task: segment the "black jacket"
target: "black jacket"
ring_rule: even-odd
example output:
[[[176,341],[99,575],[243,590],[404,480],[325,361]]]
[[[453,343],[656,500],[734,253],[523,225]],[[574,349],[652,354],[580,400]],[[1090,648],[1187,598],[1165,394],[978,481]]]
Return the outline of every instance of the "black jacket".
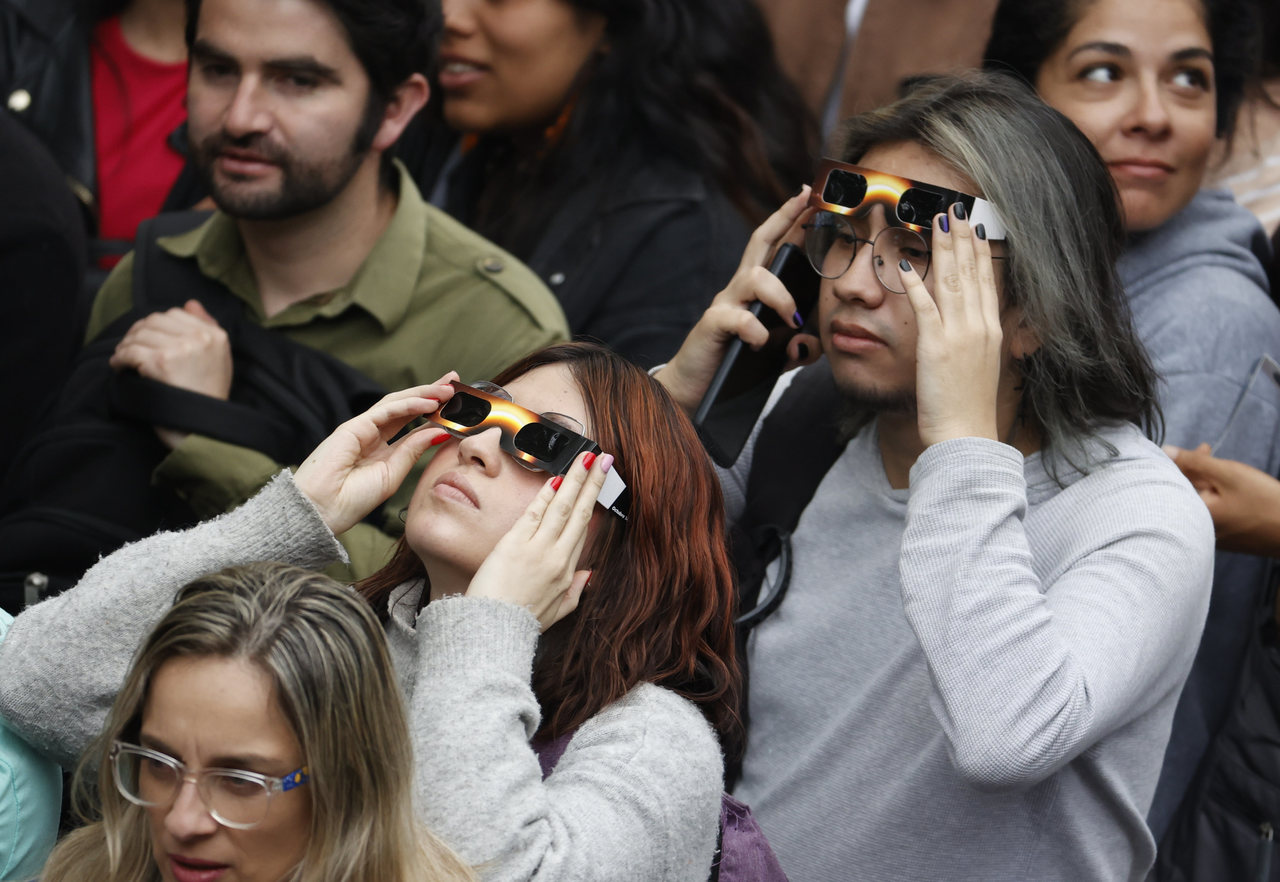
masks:
[[[95,22],[82,0],[0,0],[0,99],[7,110],[27,126],[48,149],[66,176],[67,183],[83,209],[87,231],[93,236],[98,231],[98,191],[91,70],[90,43]],[[166,211],[188,208],[206,195],[189,166],[180,175],[162,208]],[[180,130],[172,136],[175,147],[185,154],[185,131]]]
[[[569,195],[531,249],[496,240],[532,268],[557,296],[575,337],[597,339],[644,368],[669,360],[716,293],[725,287],[739,263],[752,228],[723,193],[698,172],[666,159],[653,159],[635,151],[619,157],[611,174],[592,178]],[[421,129],[402,141],[399,152],[423,193],[433,195],[449,151],[440,147],[439,135],[426,134],[426,146],[417,140]],[[445,209],[468,224],[474,207],[467,201],[467,176],[477,174],[471,154],[451,172]]]

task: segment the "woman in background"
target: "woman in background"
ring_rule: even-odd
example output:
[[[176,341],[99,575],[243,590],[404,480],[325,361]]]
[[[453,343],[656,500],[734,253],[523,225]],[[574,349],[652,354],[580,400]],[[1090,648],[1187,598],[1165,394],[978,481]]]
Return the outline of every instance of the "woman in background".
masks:
[[[425,195],[532,267],[559,297],[573,333],[597,339],[645,367],[671,356],[710,299],[732,274],[751,228],[810,176],[817,132],[801,98],[777,66],[768,30],[753,0],[514,0],[443,0],[444,27],[433,97],[418,131],[409,133],[404,155]]]
[[[1002,0],[997,9],[984,63],[989,67],[1014,71],[1034,86],[1046,102],[1066,115],[1088,136],[1110,169],[1123,207],[1129,239],[1118,265],[1138,333],[1161,377],[1160,402],[1165,418],[1165,441],[1188,449],[1209,442],[1217,453],[1274,474],[1280,464],[1280,401],[1250,383],[1261,355],[1280,353],[1280,315],[1269,297],[1263,259],[1268,247],[1258,221],[1223,192],[1199,190],[1216,141],[1231,131],[1247,84],[1256,78],[1257,32],[1251,0]],[[1158,841],[1227,708],[1245,645],[1245,629],[1265,575],[1265,560],[1219,553],[1215,570],[1214,594],[1199,653],[1183,694],[1149,821]],[[1244,404],[1232,420],[1237,401]]]

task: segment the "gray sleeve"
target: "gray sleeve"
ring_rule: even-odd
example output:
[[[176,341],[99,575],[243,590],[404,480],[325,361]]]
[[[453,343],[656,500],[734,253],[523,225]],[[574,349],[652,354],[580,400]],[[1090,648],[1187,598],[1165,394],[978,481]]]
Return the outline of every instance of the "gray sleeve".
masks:
[[[1054,498],[1051,529],[1062,533],[1054,542],[1071,550],[1051,573],[1038,571],[1024,528],[1026,489],[1021,457],[1015,449],[992,441],[962,439],[928,447],[914,466],[900,564],[905,613],[923,649],[933,682],[932,705],[945,734],[953,763],[968,782],[982,789],[1029,786],[1045,779],[1115,728],[1138,717],[1182,688],[1207,611],[1213,559],[1213,530],[1206,509],[1173,467],[1152,460],[1100,468]]]
[[[626,880],[703,882],[708,874],[718,823],[723,770],[719,748],[710,726],[690,701],[645,683],[580,726],[553,773],[544,781],[529,739],[539,724],[539,708],[529,683],[538,631],[537,620],[524,608],[486,599],[452,597],[430,603],[418,619],[419,669],[409,707],[418,766],[416,803],[425,821],[489,882],[524,880]]]
[[[169,607],[177,590],[194,579],[229,566],[263,560],[276,560],[316,569],[343,558],[342,550],[308,499],[297,490],[287,470],[239,509],[181,532],[163,532],[124,547],[99,561],[73,588],[24,611],[14,621],[0,649],[0,715],[41,752],[69,769],[100,728],[130,665],[136,647]]]

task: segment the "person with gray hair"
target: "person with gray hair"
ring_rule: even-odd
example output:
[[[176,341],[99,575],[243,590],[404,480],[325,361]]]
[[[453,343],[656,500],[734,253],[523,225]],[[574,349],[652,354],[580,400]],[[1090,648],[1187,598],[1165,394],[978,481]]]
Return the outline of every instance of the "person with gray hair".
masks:
[[[848,120],[813,187],[784,204],[753,236],[736,274],[658,377],[687,410],[697,406],[730,340],[761,344],[767,332],[746,307],[757,299],[795,326],[795,300],[765,268],[782,242],[801,244],[821,279],[815,336],[803,341],[823,360],[784,377],[742,456],[721,474],[732,519],[757,516],[760,497],[788,481],[786,455],[842,412],[832,458],[786,542],[790,554],[758,552],[766,583],[788,586],[780,604],[748,636],[748,741],[736,795],[751,804],[789,876],[799,879],[1141,880],[1154,859],[1154,842],[1144,822],[1176,703],[1206,614],[1213,558],[1212,525],[1196,494],[1150,438],[1160,432],[1155,373],[1134,332],[1114,265],[1124,234],[1108,172],[1083,134],[1005,75],[975,74],[923,80],[895,104]],[[812,467],[797,453],[796,473]]]
[[[41,878],[46,882],[75,882],[90,878],[111,882],[182,882],[215,878],[260,882],[464,882],[475,878],[470,869],[416,820],[411,802],[412,758],[406,715],[381,625],[367,603],[355,592],[318,573],[283,564],[261,563],[226,569],[188,583],[141,646],[96,743],[86,751],[76,775],[75,804],[87,825],[68,835],[55,849]]]

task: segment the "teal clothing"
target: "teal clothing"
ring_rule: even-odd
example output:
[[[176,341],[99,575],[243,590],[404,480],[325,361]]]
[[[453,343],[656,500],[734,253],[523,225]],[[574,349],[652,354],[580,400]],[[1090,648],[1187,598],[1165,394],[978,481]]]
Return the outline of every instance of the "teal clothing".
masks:
[[[60,767],[41,756],[0,718],[0,880],[27,879],[38,874],[54,845],[57,833],[61,802],[62,780]],[[13,620],[9,614],[0,609],[0,641]]]

